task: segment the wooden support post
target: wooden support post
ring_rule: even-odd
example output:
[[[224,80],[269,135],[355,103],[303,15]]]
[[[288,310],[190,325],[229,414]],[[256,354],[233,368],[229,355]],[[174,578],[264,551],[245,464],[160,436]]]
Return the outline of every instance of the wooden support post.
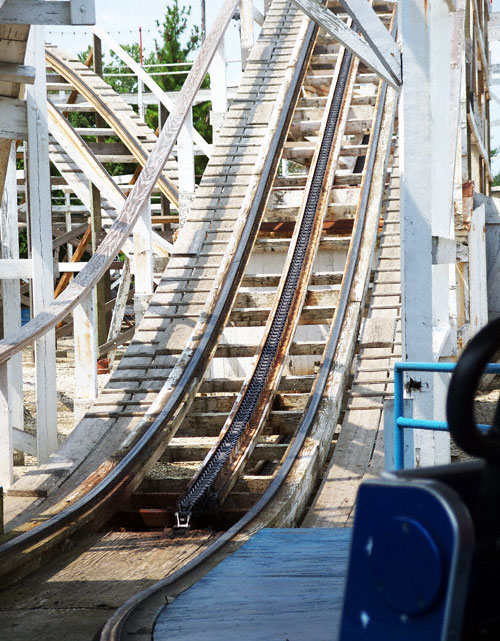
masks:
[[[0,222],[1,230],[2,260],[8,259],[19,260],[19,248],[18,225],[15,143],[11,145],[11,151],[5,180],[4,195],[1,208],[1,218]],[[22,355],[17,353],[8,363],[8,399],[9,411],[7,421],[11,431],[15,429],[22,430],[24,425],[23,414],[23,388]],[[20,282],[18,278],[2,280],[2,297],[5,302],[3,306],[3,319],[4,337],[15,333],[21,326],[21,307]],[[18,464],[23,462],[23,452],[18,452],[17,459]]]
[[[106,310],[106,302],[111,299],[110,286],[110,279],[109,272],[106,272],[97,284],[95,288],[96,317],[97,339],[97,344],[100,345],[107,341],[108,329],[108,314]],[[99,191],[95,185],[91,183],[91,217],[92,221],[91,225],[92,233],[92,250],[94,254],[103,239],[104,233],[102,225],[101,197]]]
[[[71,198],[68,190],[65,194],[65,204],[66,210],[65,214],[66,230],[68,233],[72,231],[71,203]],[[71,241],[68,241],[66,250],[67,258],[71,259],[73,255],[73,245]]]
[[[0,4],[0,24],[58,25],[95,25],[95,0],[9,0]]]
[[[210,118],[213,130],[213,141],[216,141],[228,108],[226,73],[226,64],[224,38],[222,40],[215,54],[210,70],[211,95],[212,109]]]
[[[8,489],[13,481],[13,428],[23,430],[23,397],[22,358],[21,354],[17,354],[5,364],[0,366],[0,444],[0,485]],[[15,142],[12,142],[6,174],[0,215],[2,259],[19,259],[19,253],[16,175]],[[20,327],[21,321],[20,283],[18,279],[2,280],[3,316],[4,335],[8,336]]]
[[[341,0],[342,5],[348,14],[356,22],[357,27],[371,47],[377,57],[389,73],[393,75],[398,84],[401,84],[401,55],[398,47],[394,39],[375,12],[370,3],[365,0]]]
[[[26,62],[35,66],[36,70],[35,83],[26,87],[28,131],[26,166],[28,178],[28,205],[30,217],[31,243],[33,266],[32,290],[33,294],[33,309],[35,315],[49,306],[53,299],[53,274],[51,200],[48,143],[44,27],[31,27]],[[37,439],[39,464],[46,462],[50,454],[57,449],[57,406],[55,344],[55,331],[51,330],[35,342],[36,393],[37,397]]]
[[[193,134],[193,125],[192,110],[189,110],[185,120],[177,142],[178,146],[179,186],[179,222],[182,227],[190,211],[193,199],[194,199],[195,183],[194,157]]]
[[[159,112],[159,130],[160,132],[166,122],[168,117],[168,113],[166,108],[164,104],[160,101],[158,104]],[[161,212],[161,216],[166,216],[170,214],[170,200],[162,193],[160,194]]]
[[[453,241],[453,202],[461,64],[452,69],[452,30],[453,20],[445,0],[440,0],[424,9],[420,0],[409,0],[399,6],[400,32],[403,50],[404,81],[400,103],[401,168],[401,240],[403,359],[410,361],[432,361],[453,356],[456,352],[456,329],[454,321],[456,315],[450,290],[454,285],[455,266],[449,260],[437,259],[443,253],[436,250],[436,243],[443,247]],[[414,419],[443,418],[445,405],[445,386],[438,376],[420,374],[412,376],[411,396],[413,400]],[[417,466],[445,463],[449,460],[449,438],[447,433],[415,431],[415,462]]]
[[[201,34],[202,42],[205,40],[206,36],[206,0],[200,0],[201,4]]]
[[[247,60],[254,43],[253,26],[253,4],[252,0],[240,0],[240,14],[241,36],[241,47],[242,67],[243,71],[246,67]]]
[[[131,281],[130,259],[126,257],[123,265],[121,281],[119,285],[107,340],[108,343],[112,341],[119,336],[125,312]],[[109,364],[109,368],[111,368],[115,357],[116,349],[114,349],[108,352]]]
[[[141,215],[136,224],[133,232],[134,244],[134,281],[135,285],[134,308],[136,321],[136,325],[139,324],[149,303],[153,290],[153,265],[152,242],[151,213],[150,203],[149,200],[142,210]]]
[[[93,34],[93,44],[92,57],[91,61],[93,62],[94,72],[101,78],[103,78],[103,73],[102,42],[98,35]],[[95,123],[97,128],[102,128],[107,127],[107,123],[99,113],[95,113]],[[105,137],[102,136],[97,137],[97,142],[101,143],[105,143]]]
[[[478,332],[488,321],[488,302],[486,257],[485,205],[483,204],[472,211],[471,227],[469,234],[469,281],[470,303],[470,324],[471,336]]]
[[[0,449],[0,485],[6,489],[10,488],[13,481],[13,434],[9,419],[9,400],[8,396],[9,384],[9,374],[8,372],[9,362],[0,364],[0,441],[2,445]]]
[[[94,291],[76,307],[73,313],[75,356],[75,383],[74,406],[74,419],[75,425],[80,421],[87,409],[97,397],[97,371],[96,367],[97,357],[94,299]]]

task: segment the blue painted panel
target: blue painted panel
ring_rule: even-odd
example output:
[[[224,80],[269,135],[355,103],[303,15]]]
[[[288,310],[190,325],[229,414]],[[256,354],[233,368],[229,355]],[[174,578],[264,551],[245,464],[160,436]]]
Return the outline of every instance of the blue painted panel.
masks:
[[[460,638],[474,542],[473,529],[469,514],[457,494],[443,484],[432,481],[413,480],[403,483],[381,480],[362,484],[358,493],[357,504],[341,628],[340,641],[452,641]]]

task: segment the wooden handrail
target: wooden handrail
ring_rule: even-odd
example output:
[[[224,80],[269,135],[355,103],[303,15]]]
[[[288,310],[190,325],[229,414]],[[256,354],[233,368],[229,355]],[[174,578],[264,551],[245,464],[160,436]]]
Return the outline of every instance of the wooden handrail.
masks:
[[[205,77],[212,59],[238,4],[238,0],[226,0],[216,22],[205,40],[155,145],[117,220],[113,224],[105,238],[92,258],[62,294],[45,309],[15,333],[0,341],[0,363],[5,362],[53,328],[70,313],[83,298],[89,294],[91,290],[109,267],[131,232],[152,192],[158,178],[180,132],[186,116]]]

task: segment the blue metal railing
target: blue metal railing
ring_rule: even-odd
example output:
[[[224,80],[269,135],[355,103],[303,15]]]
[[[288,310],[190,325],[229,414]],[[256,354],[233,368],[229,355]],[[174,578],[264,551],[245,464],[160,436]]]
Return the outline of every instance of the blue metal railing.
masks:
[[[453,373],[457,363],[403,362],[397,362],[394,367],[394,450],[395,470],[403,469],[404,465],[404,444],[403,429],[422,429],[438,431],[448,431],[448,424],[444,421],[440,421],[406,418],[404,415],[404,401],[403,394],[404,372],[409,371],[416,371],[438,373]],[[485,373],[496,374],[500,374],[500,362],[486,365]],[[478,429],[488,429],[490,425],[478,424]]]

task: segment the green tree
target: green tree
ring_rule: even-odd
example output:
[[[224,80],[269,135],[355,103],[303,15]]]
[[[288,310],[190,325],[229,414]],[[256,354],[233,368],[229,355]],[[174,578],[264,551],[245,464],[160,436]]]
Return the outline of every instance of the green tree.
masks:
[[[191,13],[191,7],[179,7],[178,0],[174,0],[172,4],[166,7],[165,16],[162,22],[156,20],[159,36],[155,41],[154,51],[147,53],[143,53],[143,63],[146,68],[150,65],[164,65],[150,70],[153,74],[154,79],[163,90],[169,92],[179,91],[182,87],[189,69],[185,64],[188,60],[189,56],[197,50],[201,44],[201,36],[197,25],[188,30],[188,20]],[[197,131],[208,141],[212,142],[212,129],[209,121],[210,101],[196,105],[193,109],[193,124]],[[137,78],[128,76],[107,76],[106,80],[118,93],[131,93],[137,91]],[[156,106],[148,106],[145,112],[145,119],[148,125],[155,131],[158,127],[158,110]],[[123,72],[124,67],[116,53],[111,52],[111,63],[106,65],[106,73],[114,73]],[[138,63],[140,60],[140,48],[138,42],[131,45],[123,45],[123,49]],[[195,171],[198,176],[203,173],[207,160],[203,157],[195,157]],[[207,75],[202,87],[209,88],[209,76]],[[80,59],[84,61],[89,52],[80,54]],[[170,72],[170,75],[155,75],[156,72]]]
[[[159,69],[174,72],[184,72],[188,68],[182,64],[187,61],[190,54],[197,50],[201,44],[201,35],[197,26],[193,27],[188,34],[188,19],[191,13],[191,7],[179,7],[178,0],[174,0],[171,6],[167,7],[163,22],[156,21],[161,39],[155,41],[155,51],[147,57],[147,64],[160,64],[169,65]],[[196,105],[193,109],[193,124],[197,131],[208,141],[212,142],[212,129],[209,121],[210,107],[209,101]],[[154,76],[156,81],[164,91],[179,91],[187,75],[175,73],[171,75]],[[206,159],[202,157],[196,157],[195,162],[196,175],[201,175],[206,165]],[[207,89],[210,85],[208,74],[201,87]],[[174,65],[179,62],[179,66]]]
[[[499,172],[494,175],[492,185],[493,187],[500,186],[500,172]],[[499,148],[494,148],[490,150],[490,159],[497,157],[499,152]]]

